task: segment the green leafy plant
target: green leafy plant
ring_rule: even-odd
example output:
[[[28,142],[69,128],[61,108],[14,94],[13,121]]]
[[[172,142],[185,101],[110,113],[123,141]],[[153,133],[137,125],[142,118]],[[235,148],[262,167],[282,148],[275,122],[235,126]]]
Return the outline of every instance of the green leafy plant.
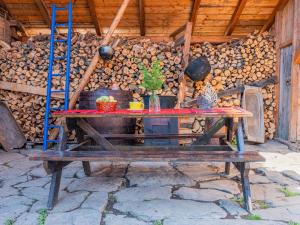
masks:
[[[262,220],[261,216],[254,214],[250,214],[246,216],[245,219],[250,220]]]
[[[300,225],[300,223],[292,221],[289,221],[288,225]]]
[[[237,146],[237,141],[236,136],[234,136],[231,142],[231,143],[233,146]]]
[[[7,225],[13,225],[15,222],[15,220],[13,219],[7,219],[4,224]]]
[[[38,224],[39,225],[44,225],[47,217],[48,215],[48,213],[46,209],[41,209],[40,211],[39,209]]]
[[[143,74],[143,82],[140,86],[144,88],[148,91],[152,91],[150,92],[156,91],[161,89],[164,82],[164,76],[162,73],[162,69],[159,61],[154,61],[153,63],[152,61],[151,67],[148,69],[142,64],[139,65],[139,68]]]
[[[241,196],[236,196],[232,198],[232,200],[242,206],[244,203],[244,198]]]
[[[258,200],[255,201],[255,202],[259,207],[261,209],[265,209],[270,208],[270,205],[264,201]]]
[[[283,194],[284,192],[285,197],[292,197],[300,195],[300,193],[294,192],[293,192],[289,190],[285,187],[283,188],[280,189],[280,190]]]
[[[153,225],[163,225],[163,222],[160,220],[156,220]]]

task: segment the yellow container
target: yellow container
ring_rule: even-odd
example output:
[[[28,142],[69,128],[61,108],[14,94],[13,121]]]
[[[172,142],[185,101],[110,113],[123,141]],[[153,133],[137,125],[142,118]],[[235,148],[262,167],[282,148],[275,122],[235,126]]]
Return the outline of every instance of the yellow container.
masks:
[[[144,103],[142,102],[129,102],[129,106],[130,110],[143,110],[144,108]]]

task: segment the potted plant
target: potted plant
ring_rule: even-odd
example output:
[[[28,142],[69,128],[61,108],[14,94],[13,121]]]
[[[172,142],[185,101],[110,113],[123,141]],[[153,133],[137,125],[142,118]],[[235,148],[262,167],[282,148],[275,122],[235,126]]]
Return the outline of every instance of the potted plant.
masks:
[[[157,91],[161,89],[164,82],[164,76],[162,73],[162,69],[159,61],[156,61],[152,62],[151,66],[148,70],[142,63],[139,67],[143,75],[143,81],[141,85],[147,91],[151,93],[149,100],[149,111],[152,112],[159,112],[160,110],[160,100],[158,94],[157,96]]]

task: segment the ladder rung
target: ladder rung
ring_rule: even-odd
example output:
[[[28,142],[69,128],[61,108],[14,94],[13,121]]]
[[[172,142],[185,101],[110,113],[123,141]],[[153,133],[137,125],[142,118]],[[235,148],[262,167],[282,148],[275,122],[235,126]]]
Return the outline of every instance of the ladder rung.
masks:
[[[62,74],[52,74],[52,76],[56,77],[64,75]]]
[[[65,10],[67,10],[67,7],[56,7],[56,10],[60,11]]]
[[[54,60],[61,60],[66,59],[66,56],[61,56],[57,57],[54,57]]]
[[[55,111],[60,111],[65,110],[63,108],[55,107],[49,109]]]
[[[54,42],[61,43],[67,42],[67,40],[63,39],[56,39],[58,40],[54,40]]]
[[[54,25],[57,27],[67,27],[68,25],[68,23],[58,23]]]
[[[62,126],[56,125],[49,125],[48,127],[49,129],[60,128]]]
[[[65,90],[51,90],[52,93],[56,93],[65,92]]]
[[[59,141],[57,140],[47,140],[47,142],[53,143],[57,143]]]

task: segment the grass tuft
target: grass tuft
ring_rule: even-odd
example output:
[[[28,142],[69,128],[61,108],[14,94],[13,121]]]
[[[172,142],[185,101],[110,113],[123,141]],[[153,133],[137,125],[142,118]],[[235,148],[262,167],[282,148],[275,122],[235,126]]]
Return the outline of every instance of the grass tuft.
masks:
[[[244,202],[244,198],[241,196],[234,196],[232,199],[233,201],[237,203],[241,206],[243,206]]]
[[[256,200],[255,202],[259,207],[261,209],[266,209],[270,208],[270,206],[267,202],[260,200]]]
[[[250,220],[262,220],[261,216],[254,214],[250,214],[246,216],[245,219]]]
[[[300,223],[292,221],[289,221],[288,225],[300,225]]]
[[[41,209],[40,211],[39,209],[38,224],[39,225],[44,225],[47,217],[48,215],[48,213],[46,209]]]
[[[285,197],[292,197],[300,195],[300,193],[296,192],[293,192],[289,190],[285,187],[283,188],[280,189],[280,190],[283,194],[284,192]]]
[[[156,220],[153,225],[163,225],[163,222],[160,220]]]
[[[5,225],[13,225],[15,223],[15,219],[7,219],[4,224]]]

